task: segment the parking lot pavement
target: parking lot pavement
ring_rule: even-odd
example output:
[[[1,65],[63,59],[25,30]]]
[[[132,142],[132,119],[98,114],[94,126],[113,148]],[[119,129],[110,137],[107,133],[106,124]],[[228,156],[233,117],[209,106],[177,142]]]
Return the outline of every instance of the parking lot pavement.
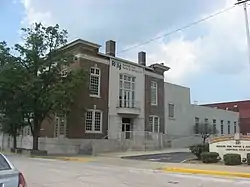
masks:
[[[144,160],[152,161],[157,162],[164,162],[175,163],[179,163],[185,160],[190,159],[194,159],[195,157],[192,153],[186,152],[173,152],[171,153],[153,154],[147,155],[131,156],[123,157],[121,158],[127,159]]]
[[[235,187],[243,187],[250,186],[250,181],[241,179],[229,179],[215,178],[193,175],[185,175],[168,173],[164,173],[160,171],[130,167],[126,167],[105,165],[93,162],[87,163],[72,162],[68,161],[54,160],[33,158],[19,157],[11,156],[11,160],[16,167],[25,175],[28,185],[34,187],[53,187],[57,186],[64,187],[70,187],[74,186],[79,187],[83,186],[86,187],[108,187],[112,186],[123,187],[153,187],[151,186],[158,187],[209,187],[213,186],[228,187],[226,186]],[[127,162],[134,162],[133,160],[127,160]]]

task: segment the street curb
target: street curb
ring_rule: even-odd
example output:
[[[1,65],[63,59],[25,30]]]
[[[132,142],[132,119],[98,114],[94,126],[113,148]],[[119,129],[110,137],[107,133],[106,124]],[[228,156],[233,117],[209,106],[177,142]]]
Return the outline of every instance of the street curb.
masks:
[[[67,161],[72,161],[84,163],[92,161],[94,159],[89,158],[75,157],[61,157],[45,156],[33,156],[30,158],[35,158],[50,159],[58,160]]]
[[[180,162],[180,163],[184,163],[194,160],[198,160],[196,159],[192,158],[190,159],[186,159]]]
[[[168,167],[167,167],[159,169],[165,172],[183,173],[194,174],[212,175],[222,176],[237,177],[246,178],[250,178],[250,173],[231,172],[222,171],[208,170],[191,169],[185,168],[178,168]]]
[[[89,162],[93,160],[89,158],[74,157],[55,157],[54,159],[62,160],[67,161],[72,161],[85,163],[83,162]]]

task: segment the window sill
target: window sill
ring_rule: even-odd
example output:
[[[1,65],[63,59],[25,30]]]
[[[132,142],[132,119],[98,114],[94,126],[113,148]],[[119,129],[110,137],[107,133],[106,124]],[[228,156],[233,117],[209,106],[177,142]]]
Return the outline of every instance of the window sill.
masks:
[[[94,134],[103,134],[103,132],[99,131],[85,131],[85,133]]]
[[[152,104],[151,102],[151,106],[158,106],[158,104]]]
[[[173,117],[168,117],[169,120],[177,120]]]
[[[98,95],[89,95],[89,97],[98,98],[102,98]]]

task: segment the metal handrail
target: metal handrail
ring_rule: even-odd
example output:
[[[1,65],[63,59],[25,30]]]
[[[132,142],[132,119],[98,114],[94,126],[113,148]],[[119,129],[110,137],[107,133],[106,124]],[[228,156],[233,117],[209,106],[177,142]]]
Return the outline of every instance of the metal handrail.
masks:
[[[130,100],[120,99],[119,99],[117,104],[117,108],[129,108],[134,109],[132,108],[137,109],[141,108],[140,107],[139,103],[140,104],[138,101],[131,100],[130,98]]]

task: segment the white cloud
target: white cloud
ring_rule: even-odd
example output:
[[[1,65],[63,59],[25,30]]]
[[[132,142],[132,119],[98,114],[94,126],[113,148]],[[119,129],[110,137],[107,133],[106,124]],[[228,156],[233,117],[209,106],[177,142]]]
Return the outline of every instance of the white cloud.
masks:
[[[190,77],[204,73],[212,75],[217,74],[225,74],[225,76],[245,76],[244,70],[248,67],[247,60],[244,24],[244,19],[241,7],[237,7],[216,17],[185,30],[180,34],[175,34],[170,37],[167,37],[168,41],[160,40],[150,43],[147,45],[125,53],[121,55],[127,58],[134,59],[135,53],[140,50],[147,51],[149,63],[158,62],[162,62],[171,67],[170,71],[166,73],[166,79],[176,83],[180,83],[184,82]],[[23,4],[25,8],[26,16],[24,20],[24,24],[29,24],[35,21],[41,21],[47,24],[52,24],[57,22],[64,27],[68,28],[69,32],[73,33],[71,38],[82,37],[85,39],[92,39],[102,43],[110,38],[117,39],[119,48],[125,48],[119,43],[121,38],[128,42],[126,45],[131,45],[129,38],[135,42],[134,36],[140,38],[148,29],[140,30],[136,29],[136,24],[145,21],[146,18],[137,19],[137,23],[131,22],[134,16],[129,18],[129,14],[125,12],[127,16],[123,20],[115,21],[115,16],[119,17],[118,13],[122,12],[119,7],[127,8],[121,4],[111,0],[98,6],[98,4],[87,0],[81,3],[77,0],[67,1],[61,4],[56,3],[49,6],[45,6],[46,2],[41,5],[41,1],[33,0],[23,0]],[[171,11],[172,15],[168,14],[164,17],[172,17],[161,24],[166,26],[158,27],[158,31],[153,30],[143,37],[146,40],[156,34],[164,31],[168,22],[171,28],[177,28],[179,23],[185,18],[185,15],[191,14],[184,12],[178,20],[177,18],[180,13]],[[218,10],[208,11],[203,16],[197,13],[196,17],[192,17],[193,21],[227,7],[232,6],[236,0],[224,0],[224,5],[219,7]],[[116,16],[104,11],[112,6]],[[147,27],[150,31],[156,22],[152,19],[150,23],[144,22],[153,26]],[[175,20],[176,25],[172,24]],[[133,27],[131,31],[129,27]]]
[[[158,42],[153,42],[149,45],[145,47],[139,47],[147,52],[147,65],[154,63],[163,63],[171,68],[168,72],[165,73],[165,80],[176,83],[181,83],[183,79],[185,79],[187,75],[199,72],[201,67],[200,68],[200,64],[197,64],[197,57],[200,51],[199,50],[200,42],[200,38],[196,39],[195,41],[191,41],[185,40],[183,36],[175,38],[171,38],[166,44],[163,40],[156,41]],[[134,56],[134,51],[123,55],[125,57]],[[136,58],[132,58],[130,59],[136,61]]]
[[[172,82],[181,83],[185,82],[191,76],[198,76],[201,74],[208,74],[208,76],[216,76],[216,74],[223,74],[225,79],[237,76],[237,80],[244,79],[246,78],[249,71],[249,65],[247,59],[247,54],[246,39],[242,7],[238,7],[226,12],[208,21],[201,23],[206,29],[206,34],[196,34],[196,39],[189,39],[186,33],[185,37],[174,34],[168,42],[160,41],[159,40],[158,45],[150,45],[146,47],[150,54],[149,58],[150,62],[154,62],[161,61],[170,66],[171,70],[166,73],[166,79]],[[197,30],[200,26],[195,26],[187,31],[189,32]],[[228,4],[233,5],[233,0],[228,0],[225,6],[227,9]],[[238,82],[237,84],[243,84],[243,82]],[[220,11],[218,9],[214,12]]]
[[[29,25],[35,22],[42,22],[46,25],[48,25],[53,24],[53,20],[52,17],[51,12],[47,11],[41,11],[35,6],[33,5],[34,1],[30,0],[21,0],[22,5],[23,4],[25,11],[25,16],[22,21],[22,24],[25,25]]]

